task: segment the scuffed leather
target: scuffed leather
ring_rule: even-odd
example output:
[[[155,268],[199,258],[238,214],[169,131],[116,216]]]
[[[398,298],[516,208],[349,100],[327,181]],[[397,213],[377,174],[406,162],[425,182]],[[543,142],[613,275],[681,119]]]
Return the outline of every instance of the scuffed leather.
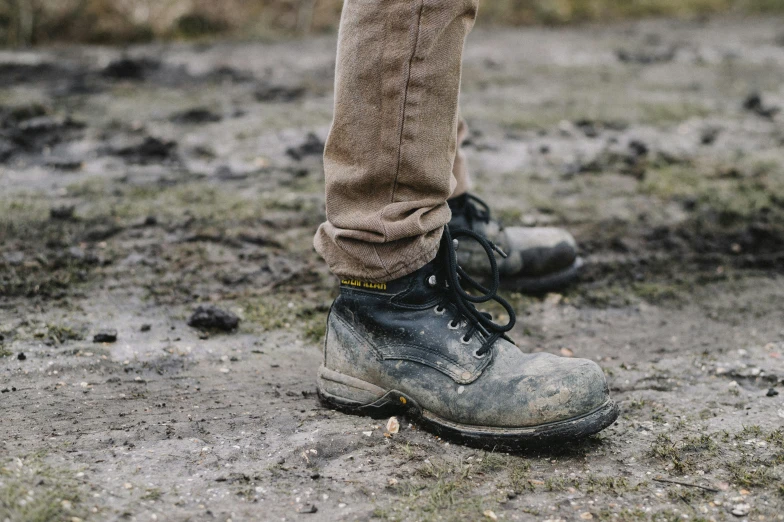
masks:
[[[548,354],[525,354],[512,344],[502,339],[496,342],[488,354],[479,360],[474,355],[484,342],[478,332],[467,345],[459,341],[469,328],[466,324],[452,330],[447,326],[454,318],[454,311],[447,309],[443,315],[436,315],[435,308],[439,301],[438,294],[428,288],[427,281],[433,267],[429,265],[404,279],[390,292],[373,292],[343,287],[330,312],[325,350],[325,364],[327,368],[389,390],[396,390],[412,398],[423,408],[443,418],[457,423],[493,427],[529,427],[569,419],[592,412],[607,402],[609,393],[605,378],[600,368],[593,361],[559,357]]]

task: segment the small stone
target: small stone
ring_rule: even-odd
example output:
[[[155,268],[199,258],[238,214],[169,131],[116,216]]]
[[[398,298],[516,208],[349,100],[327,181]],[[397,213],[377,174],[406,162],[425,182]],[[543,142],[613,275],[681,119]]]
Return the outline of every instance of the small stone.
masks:
[[[98,343],[113,343],[117,341],[118,335],[117,330],[113,329],[107,329],[105,330],[101,330],[96,333],[93,338],[93,342]]]
[[[487,510],[483,512],[484,516],[492,520],[498,520],[498,516],[491,510]]]
[[[580,514],[580,518],[583,520],[589,520],[593,519],[593,515],[589,512],[584,512]]]
[[[749,514],[751,508],[749,504],[741,503],[732,506],[731,513],[736,516],[740,517],[745,516]]]
[[[386,425],[386,429],[389,434],[396,434],[399,432],[400,426],[399,422],[397,418],[393,416],[388,421]]]
[[[766,394],[767,397],[773,397],[779,395],[779,391],[774,388],[769,388]]]
[[[192,327],[206,329],[215,329],[225,331],[231,331],[237,328],[240,319],[234,314],[221,309],[212,305],[204,305],[198,306],[188,321],[188,325]]]
[[[310,477],[311,479],[316,480],[320,478],[320,473],[316,472],[315,472],[310,475]]]
[[[54,207],[50,209],[50,218],[53,220],[58,220],[65,221],[74,219],[75,206],[66,206]]]
[[[312,505],[307,505],[300,510],[299,513],[304,514],[312,514],[317,513],[318,509],[317,508],[314,504],[310,504]]]
[[[147,332],[151,330],[152,325],[150,324],[143,324],[142,326],[141,324],[140,331],[143,332]]]
[[[22,352],[21,352],[17,355],[17,359],[20,361],[23,361],[27,359],[27,356]],[[772,389],[771,389],[771,391],[776,391]],[[769,394],[770,396],[770,392],[769,390]]]
[[[371,437],[372,435],[372,431],[363,431],[363,434],[368,437]]]

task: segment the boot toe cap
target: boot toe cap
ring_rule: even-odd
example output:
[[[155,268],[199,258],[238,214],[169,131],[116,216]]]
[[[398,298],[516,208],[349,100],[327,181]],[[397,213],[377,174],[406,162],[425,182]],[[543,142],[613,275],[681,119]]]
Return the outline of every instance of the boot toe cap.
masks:
[[[510,249],[514,252],[519,252],[523,262],[522,272],[528,275],[543,275],[565,269],[574,263],[577,257],[577,244],[573,236],[565,230],[553,227],[510,227],[505,230]]]

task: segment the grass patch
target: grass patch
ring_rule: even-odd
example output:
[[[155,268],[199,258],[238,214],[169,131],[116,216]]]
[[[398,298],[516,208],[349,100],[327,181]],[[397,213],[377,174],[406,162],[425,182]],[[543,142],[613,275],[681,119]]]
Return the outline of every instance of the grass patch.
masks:
[[[70,473],[49,467],[38,458],[8,460],[0,469],[0,520],[35,522],[82,519],[86,517],[86,509],[82,506],[83,494],[81,486]]]
[[[328,306],[304,301],[300,298],[287,302],[274,300],[273,296],[266,296],[261,298],[256,298],[243,304],[245,320],[259,326],[265,331],[281,329],[295,329],[302,332],[305,339],[314,342],[320,342],[325,335]]]

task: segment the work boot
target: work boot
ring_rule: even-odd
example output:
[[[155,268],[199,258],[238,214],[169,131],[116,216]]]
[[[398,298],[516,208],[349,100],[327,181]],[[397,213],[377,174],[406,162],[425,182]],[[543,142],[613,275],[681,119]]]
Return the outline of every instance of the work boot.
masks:
[[[539,294],[560,289],[577,280],[584,261],[577,256],[577,245],[572,235],[562,229],[551,227],[504,227],[492,218],[488,205],[476,196],[465,194],[447,201],[453,214],[449,226],[451,230],[466,229],[480,233],[506,253],[507,257],[499,262],[499,270],[503,286],[508,289],[532,294]],[[469,274],[485,279],[489,276],[483,251],[474,245],[468,245],[458,251],[458,262]]]
[[[491,243],[481,235],[464,229],[453,234],[445,227],[437,259],[411,274],[387,283],[373,283],[347,278],[341,281],[340,294],[329,311],[323,364],[318,373],[318,393],[324,404],[344,411],[378,418],[404,412],[435,433],[467,443],[515,448],[535,441],[579,438],[598,432],[615,422],[619,409],[610,398],[607,384],[601,368],[591,360],[560,357],[545,353],[525,354],[505,336],[515,324],[514,309],[496,293],[500,281]],[[482,287],[457,266],[455,238],[473,238],[490,260],[491,288]],[[501,304],[510,320],[500,325],[474,305],[491,301]],[[473,288],[476,295],[469,295],[464,288]]]

